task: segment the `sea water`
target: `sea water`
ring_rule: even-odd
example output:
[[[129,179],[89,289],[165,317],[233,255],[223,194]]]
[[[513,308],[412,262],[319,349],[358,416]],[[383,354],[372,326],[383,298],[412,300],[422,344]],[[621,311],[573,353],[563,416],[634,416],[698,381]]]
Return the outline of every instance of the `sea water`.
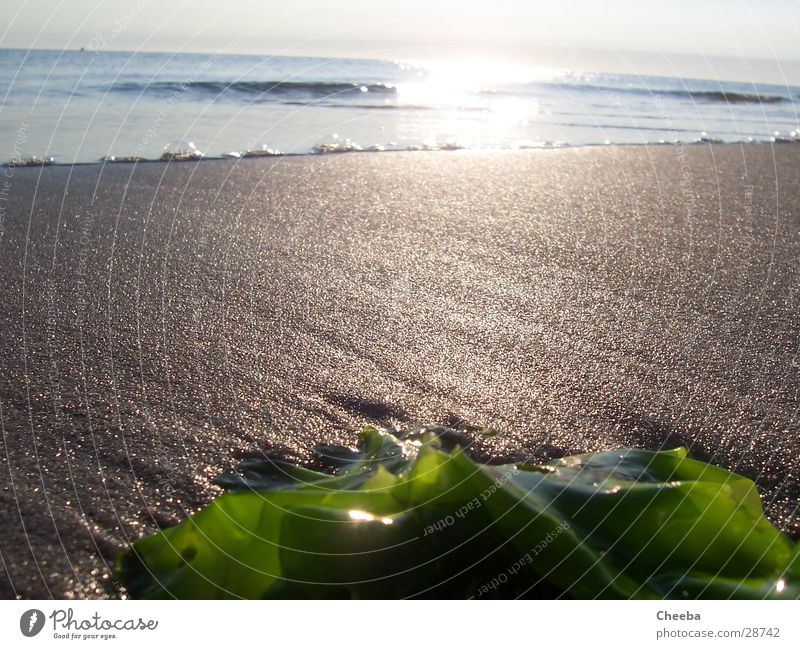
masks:
[[[93,162],[102,159],[187,159],[227,155],[292,153],[439,148],[529,148],[574,145],[633,144],[682,141],[763,142],[800,139],[796,102],[800,89],[788,86],[649,76],[593,73],[526,66],[485,66],[464,62],[430,63],[302,57],[33,50],[6,50],[0,52],[0,161],[51,159],[58,163]]]

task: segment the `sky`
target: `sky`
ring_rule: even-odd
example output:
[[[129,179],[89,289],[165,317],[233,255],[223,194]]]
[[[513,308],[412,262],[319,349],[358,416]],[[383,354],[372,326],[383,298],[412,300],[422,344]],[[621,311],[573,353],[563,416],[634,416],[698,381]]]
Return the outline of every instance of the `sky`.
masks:
[[[101,44],[107,50],[132,50],[312,55],[421,60],[456,58],[522,62],[543,65],[624,72],[682,74],[768,81],[800,80],[800,16],[798,0],[479,0],[127,0],[0,0],[5,25],[0,28],[0,47],[62,49]]]

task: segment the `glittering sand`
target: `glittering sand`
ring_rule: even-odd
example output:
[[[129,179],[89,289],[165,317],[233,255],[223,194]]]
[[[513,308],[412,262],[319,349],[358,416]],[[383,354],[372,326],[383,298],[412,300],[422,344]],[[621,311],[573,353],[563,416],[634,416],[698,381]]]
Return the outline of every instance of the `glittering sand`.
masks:
[[[265,453],[309,462],[316,442],[352,443],[364,423],[403,426],[421,423],[489,425],[498,434],[477,437],[470,453],[481,459],[542,458],[619,446],[670,447],[687,444],[695,455],[756,479],[772,521],[797,536],[798,514],[800,283],[800,146],[719,146],[697,145],[492,153],[387,153],[194,163],[3,169],[0,253],[1,413],[3,438],[0,595],[29,597],[101,596],[112,588],[106,564],[126,542],[205,504],[218,492],[209,480],[243,457]]]

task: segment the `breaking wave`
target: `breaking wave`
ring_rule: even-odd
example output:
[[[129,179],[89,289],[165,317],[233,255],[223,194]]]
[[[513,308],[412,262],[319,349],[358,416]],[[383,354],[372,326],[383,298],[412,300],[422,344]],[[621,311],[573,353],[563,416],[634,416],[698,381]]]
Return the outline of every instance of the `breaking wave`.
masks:
[[[396,89],[393,85],[378,83],[320,82],[290,81],[204,81],[156,81],[147,83],[133,82],[112,83],[107,89],[111,92],[133,94],[157,93],[162,95],[190,93],[215,96],[227,93],[251,97],[263,95],[319,97],[348,94],[359,95],[365,93],[395,94]]]

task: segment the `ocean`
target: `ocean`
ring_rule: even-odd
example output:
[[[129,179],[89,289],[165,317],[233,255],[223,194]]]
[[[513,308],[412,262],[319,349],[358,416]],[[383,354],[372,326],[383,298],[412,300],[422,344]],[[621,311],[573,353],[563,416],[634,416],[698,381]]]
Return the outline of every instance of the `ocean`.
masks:
[[[177,159],[230,156],[422,149],[508,149],[681,142],[764,142],[800,139],[800,124],[796,104],[800,87],[652,76],[592,73],[517,65],[505,66],[449,62],[431,63],[303,57],[32,50],[0,49],[0,160],[22,163],[39,159],[64,164],[95,162],[100,160]]]

